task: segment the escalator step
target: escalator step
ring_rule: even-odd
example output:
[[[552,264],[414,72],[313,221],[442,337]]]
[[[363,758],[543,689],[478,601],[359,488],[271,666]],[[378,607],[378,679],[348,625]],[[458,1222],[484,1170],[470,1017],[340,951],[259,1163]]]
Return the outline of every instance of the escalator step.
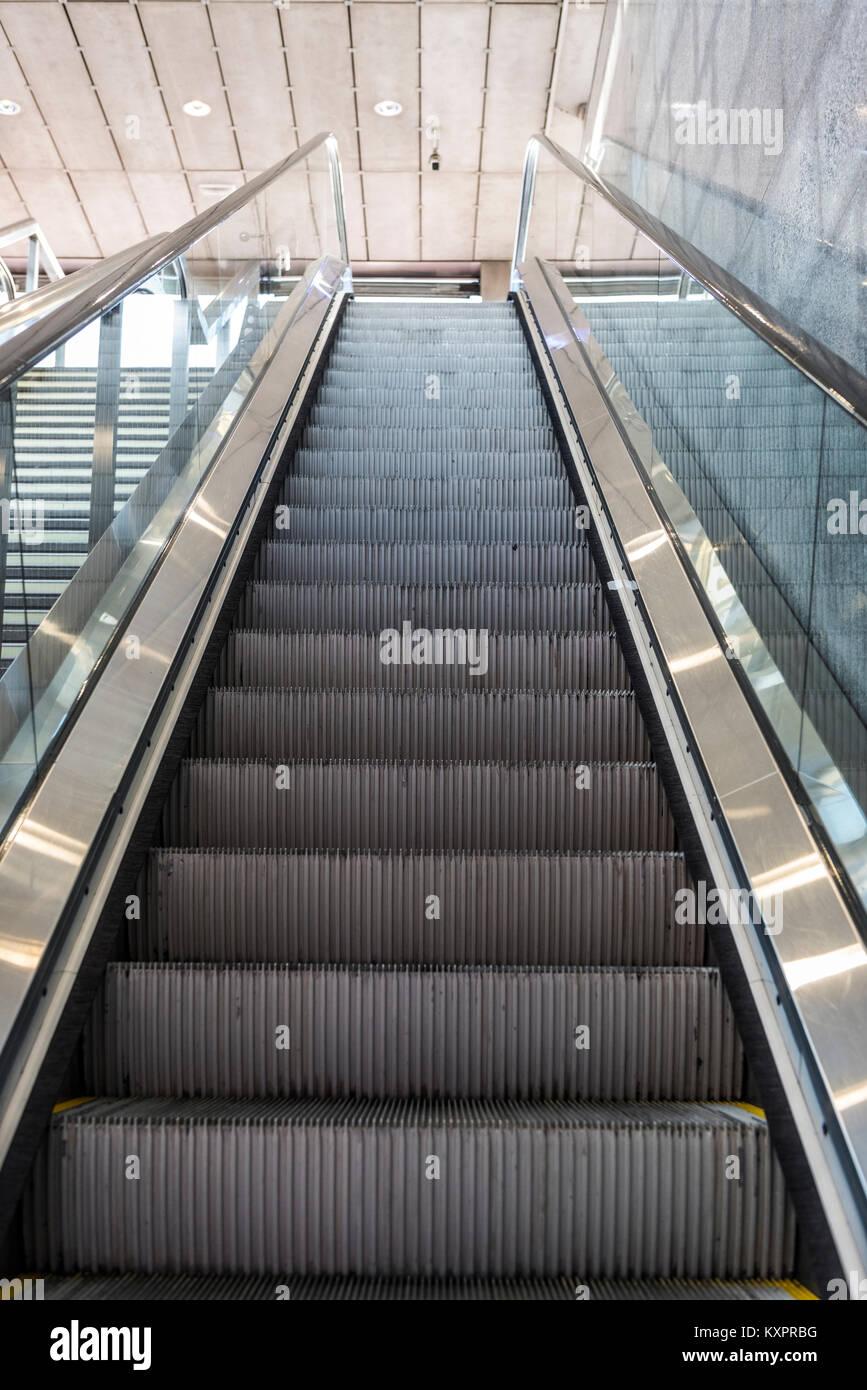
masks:
[[[329,1096],[706,1101],[741,1097],[742,1051],[716,969],[570,969],[360,967],[118,964],[108,968],[103,1009],[89,1036],[84,1089],[96,1095],[281,1097]]]
[[[328,527],[322,528],[325,539],[301,540],[293,529],[291,540],[265,541],[257,556],[252,575],[260,582],[317,581],[338,582],[414,583],[419,584],[516,582],[537,584],[594,583],[596,574],[588,545],[556,543],[553,535],[550,544],[526,544],[520,534],[524,527],[515,527],[515,540],[508,543],[434,543],[429,539],[408,543],[400,539],[384,540],[382,534],[389,527],[375,527],[378,543],[361,543],[327,535]],[[451,529],[454,533],[497,529],[468,526],[459,519]],[[568,541],[569,525],[559,528]],[[291,511],[290,524],[294,528],[296,511]]]
[[[337,761],[272,762],[217,760],[183,760],[168,796],[163,817],[165,843],[205,847],[263,847],[457,850],[671,850],[675,843],[674,827],[656,767],[649,763],[573,764],[442,763]]]
[[[598,583],[553,585],[521,583],[475,584],[406,584],[374,582],[325,582],[313,583],[251,582],[242,593],[236,621],[238,626],[275,628],[298,631],[347,629],[371,631],[398,630],[408,621],[418,628],[444,628],[563,632],[611,630],[611,619]]]
[[[306,506],[341,507],[374,507],[460,509],[475,508],[479,513],[490,507],[519,509],[526,507],[542,508],[569,507],[574,503],[566,477],[512,478],[442,478],[362,476],[303,476],[290,472],[283,486],[281,497],[284,503]]]
[[[561,1101],[221,1100],[128,1100],[95,1102],[54,1116],[23,1215],[35,1266],[52,1271],[371,1274],[399,1276],[551,1276],[581,1269],[590,1278],[767,1278],[788,1275],[793,1255],[794,1220],[764,1122],[739,1107],[672,1103],[612,1104]],[[130,1156],[137,1158],[137,1181],[128,1179]],[[731,1178],[733,1154],[739,1159],[737,1180]]]
[[[129,923],[133,953],[141,959],[262,962],[575,965],[698,965],[704,961],[705,927],[675,921],[675,896],[688,882],[682,856],[670,853],[570,854],[442,854],[200,850],[163,848],[149,854],[142,918]],[[439,898],[438,917],[428,899]]]
[[[811,1296],[803,1286],[789,1280],[710,1280],[678,1279],[614,1280],[573,1277],[486,1279],[473,1278],[415,1279],[314,1275],[243,1276],[109,1274],[105,1275],[51,1276],[45,1280],[44,1293],[46,1301],[244,1301],[286,1299],[293,1301],[575,1301],[578,1296],[593,1301],[791,1301]]]
[[[594,690],[628,690],[629,679],[623,655],[613,632],[573,632],[559,633],[489,632],[487,642],[487,671],[471,673],[468,664],[384,664],[380,658],[380,646],[368,632],[334,631],[309,632],[237,629],[231,631],[218,660],[214,678],[216,685],[286,686],[418,689],[449,688],[465,689]]]
[[[437,449],[425,434],[413,443],[396,440],[379,446],[362,433],[351,448],[343,433],[337,430],[338,440],[329,446],[311,447],[308,439],[296,453],[292,465],[293,475],[312,478],[356,476],[435,480],[460,479],[509,481],[563,478],[562,464],[551,447],[541,448],[530,440],[523,440],[521,452],[507,453],[493,443],[471,447],[465,438],[450,446],[443,440]]]
[[[271,758],[278,763],[301,758],[328,759],[497,760],[507,762],[559,762],[571,757],[580,763],[639,762],[650,761],[649,741],[633,694],[620,692],[451,691],[254,688],[208,690],[190,745],[191,757]]]
[[[488,425],[432,425],[426,422],[408,426],[393,411],[383,410],[381,419],[363,425],[358,423],[358,416],[346,424],[309,425],[305,432],[306,447],[312,451],[324,453],[329,464],[334,450],[359,450],[382,452],[401,450],[418,457],[422,449],[441,451],[456,449],[511,455],[523,465],[524,452],[547,451],[550,470],[557,464],[556,437],[551,424],[526,426]]]

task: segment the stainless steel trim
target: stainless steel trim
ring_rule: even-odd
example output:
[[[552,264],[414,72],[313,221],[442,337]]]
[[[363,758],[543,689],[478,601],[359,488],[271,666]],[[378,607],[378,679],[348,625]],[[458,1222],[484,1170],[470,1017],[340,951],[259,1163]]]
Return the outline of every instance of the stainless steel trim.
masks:
[[[52,301],[50,318],[42,306],[42,316],[29,326],[20,330],[0,350],[0,391],[81,328],[115,305],[122,297],[181,256],[190,247],[298,163],[303,162],[321,146],[326,148],[335,198],[343,191],[336,137],[329,132],[320,132],[297,150],[175,230],[145,241],[101,265],[99,273],[88,274],[86,283],[75,276],[66,277]],[[335,208],[340,254],[346,266],[349,261],[344,212],[339,204]],[[4,333],[5,319],[0,313],[0,335]],[[344,287],[351,289],[351,277]]]
[[[55,282],[64,278],[64,272],[38,222],[32,219],[26,219],[0,229],[0,249],[26,239],[29,243],[26,288],[28,293],[36,289],[38,285],[38,270],[41,259],[50,282]],[[11,298],[15,298],[14,284]]]
[[[863,425],[867,425],[867,380],[857,369],[785,317],[693,245],[647,211],[541,132],[531,137],[526,152],[511,279],[512,290],[520,286],[519,265],[526,255],[526,246],[539,148],[547,150],[566,170],[577,176],[680,268],[705,287],[727,309]],[[536,157],[530,160],[530,146],[535,147]]]
[[[126,264],[132,251],[128,248],[92,265],[69,274],[61,281],[50,282],[11,302],[0,306],[0,344],[4,343],[25,326],[49,314],[56,308],[68,302],[71,296],[95,285],[107,271]],[[158,239],[155,235],[150,244],[155,245]],[[143,243],[139,243],[136,249],[140,250]]]
[[[12,274],[4,259],[0,256],[0,279],[7,296],[7,302],[11,303],[16,300],[17,291]]]
[[[245,545],[345,295],[342,263],[324,260],[300,290],[306,302],[274,354],[256,391],[223,440],[218,456],[188,508],[160,566],[134,613],[134,629],[140,643],[140,659],[129,661],[122,645],[116,646],[69,735],[48,768],[32,800],[9,833],[0,867],[0,1042],[5,1048],[0,1096],[0,1165],[6,1156],[140,812],[232,580],[235,564]],[[132,758],[147,737],[147,748],[127,787],[123,784]],[[90,870],[91,850],[108,824],[108,840]],[[180,651],[187,653],[168,693],[164,689]],[[165,704],[156,727],[150,731],[151,712],[164,694]],[[72,896],[80,889],[71,919],[64,919]],[[208,605],[195,623],[206,593]]]
[[[772,935],[759,925],[728,920],[844,1271],[867,1270],[867,1226],[863,1217],[867,1170],[867,950],[753,714],[723,646],[714,633],[670,535],[623,438],[582,346],[580,312],[556,272],[533,260],[520,265],[523,288],[517,300],[535,341],[599,536],[618,584],[617,593],[636,643],[718,889],[743,894],[739,863],[759,903],[782,902],[782,930]],[[713,795],[711,802],[690,747],[698,749]],[[675,692],[689,727],[681,727],[669,691]],[[720,823],[722,818],[730,836],[732,859]]]
[[[510,290],[517,293],[521,287],[521,279],[518,268],[526,259],[526,247],[533,201],[540,143],[534,138],[528,142],[525,152],[522,176],[521,197],[517,221],[510,279]]]

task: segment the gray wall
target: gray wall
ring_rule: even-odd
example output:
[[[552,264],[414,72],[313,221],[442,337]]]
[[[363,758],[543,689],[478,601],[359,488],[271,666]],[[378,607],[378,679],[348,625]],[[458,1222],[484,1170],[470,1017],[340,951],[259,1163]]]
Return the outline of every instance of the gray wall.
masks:
[[[614,74],[607,103],[600,101],[602,71],[597,70],[586,133],[586,150],[603,174],[825,344],[865,371],[865,189],[867,185],[867,6],[859,0],[608,0],[606,28]],[[707,108],[767,110],[767,133],[780,136],[778,153],[766,154],[762,144],[731,142],[731,130],[722,131],[728,143],[701,143],[700,111],[688,111],[703,101]],[[688,134],[691,121],[697,143],[679,142],[677,132]]]

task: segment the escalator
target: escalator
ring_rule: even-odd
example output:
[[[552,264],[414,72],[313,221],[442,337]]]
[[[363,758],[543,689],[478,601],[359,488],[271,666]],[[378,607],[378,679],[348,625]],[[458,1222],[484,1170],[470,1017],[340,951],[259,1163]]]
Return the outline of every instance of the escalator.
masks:
[[[151,851],[133,959],[112,964],[86,1040],[85,1101],[56,1115],[27,1202],[27,1266],[59,1273],[250,1275],[265,1270],[293,1291],[292,1276],[514,1280],[517,1296],[531,1296],[527,1280],[563,1278],[568,1298],[580,1282],[638,1278],[647,1297],[658,1280],[721,1281],[716,1296],[786,1296],[794,1258],[794,1220],[764,1122],[747,1102],[742,1053],[730,1007],[700,928],[670,929],[671,886],[686,880],[682,854],[586,542],[576,541],[570,486],[512,307],[390,307],[349,306],[283,494],[291,525],[264,541],[185,758],[167,798],[159,845]],[[468,634],[452,664],[407,660],[437,628]],[[382,664],[387,629],[400,630],[400,664]],[[741,1156],[741,1181],[719,1182],[726,1155]],[[140,1178],[128,1180],[126,1154],[140,1156]]]
[[[858,1037],[829,1064],[820,980],[847,985],[846,1008],[859,1002],[833,952],[843,953],[857,983],[855,897],[824,869],[836,851],[791,796],[793,777],[764,770],[778,755],[741,671],[660,510],[672,494],[670,474],[645,487],[619,384],[549,267],[526,257],[510,303],[377,303],[350,297],[345,257],[322,255],[285,298],[242,303],[236,347],[214,370],[126,505],[117,497],[108,583],[93,608],[116,635],[94,650],[92,688],[36,753],[0,865],[7,900],[0,955],[20,976],[0,983],[6,1119],[0,1126],[0,1254],[6,1267],[43,1279],[48,1300],[617,1300],[798,1301],[817,1297],[860,1248]],[[707,513],[714,554],[732,540],[737,497],[713,487],[651,389],[640,403],[688,504]],[[617,311],[598,306],[599,333],[634,396],[642,390],[642,309],[617,338]],[[61,881],[43,952],[32,920],[12,923],[47,861]],[[73,686],[65,649],[25,707],[24,729],[48,727],[40,704]],[[125,571],[175,498],[177,529],[161,522],[158,559],[135,590]],[[0,721],[9,720],[36,632],[6,674]],[[128,523],[161,468],[170,479],[136,532]],[[774,820],[774,869],[752,863],[766,818]],[[184,461],[206,442],[214,450],[187,492]],[[91,758],[93,782],[78,809],[69,800]],[[786,933],[777,940],[771,908],[786,891]],[[708,894],[728,895],[728,915],[706,914]],[[57,602],[72,606],[91,556]],[[741,544],[758,496],[751,494],[736,533]],[[764,562],[736,579],[770,584]],[[739,892],[764,915],[738,919]],[[690,512],[687,539],[706,538]],[[725,728],[716,744],[702,718]]]

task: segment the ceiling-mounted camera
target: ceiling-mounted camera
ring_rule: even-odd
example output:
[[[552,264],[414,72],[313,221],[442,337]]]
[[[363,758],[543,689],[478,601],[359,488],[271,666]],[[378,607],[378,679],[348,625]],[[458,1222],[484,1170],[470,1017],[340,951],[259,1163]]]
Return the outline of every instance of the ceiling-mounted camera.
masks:
[[[439,148],[440,124],[438,116],[432,115],[426,120],[424,132],[425,138],[433,145],[433,149],[428,159],[428,164],[433,172],[439,171],[441,164]]]

